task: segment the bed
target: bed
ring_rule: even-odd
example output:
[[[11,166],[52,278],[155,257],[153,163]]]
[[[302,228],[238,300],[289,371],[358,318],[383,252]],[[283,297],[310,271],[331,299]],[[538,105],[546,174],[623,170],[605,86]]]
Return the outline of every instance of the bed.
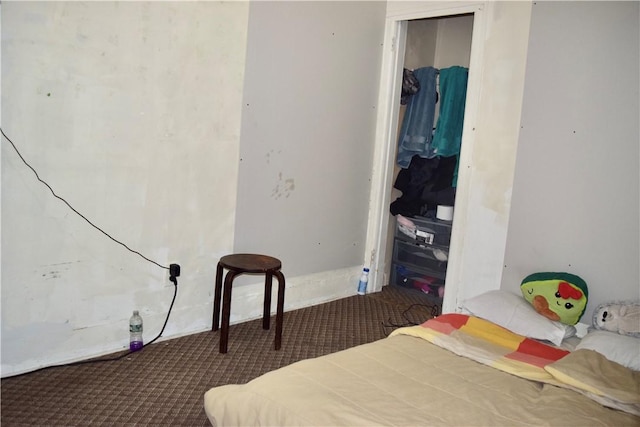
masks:
[[[519,334],[489,320],[466,313],[443,314],[420,325],[397,329],[388,338],[318,358],[301,361],[261,376],[244,385],[225,385],[208,390],[204,397],[205,412],[213,426],[266,425],[290,426],[453,425],[509,425],[590,425],[640,425],[640,373],[610,360],[594,350],[576,347],[571,351],[544,341]]]

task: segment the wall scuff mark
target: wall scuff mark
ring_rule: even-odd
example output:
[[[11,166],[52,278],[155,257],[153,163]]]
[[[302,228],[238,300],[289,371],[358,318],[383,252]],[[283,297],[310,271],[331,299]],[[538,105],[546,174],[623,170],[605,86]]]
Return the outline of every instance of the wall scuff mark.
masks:
[[[280,172],[278,177],[278,181],[275,188],[273,190],[271,195],[276,200],[282,197],[288,198],[295,188],[295,182],[293,178],[283,179],[282,173]]]

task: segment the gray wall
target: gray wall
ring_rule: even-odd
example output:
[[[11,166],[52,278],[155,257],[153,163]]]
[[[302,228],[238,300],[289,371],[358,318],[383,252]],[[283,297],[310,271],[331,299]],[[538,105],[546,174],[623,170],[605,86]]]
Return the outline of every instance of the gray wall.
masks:
[[[640,299],[639,205],[640,182],[639,123],[639,2],[535,2],[533,8],[522,118],[502,288],[517,292],[521,280],[530,273],[542,271],[567,271],[581,276],[589,285],[590,301],[582,322],[591,324],[591,313],[598,304],[613,299]]]
[[[246,74],[244,92],[235,241],[236,251],[267,253],[280,257],[288,275],[294,276],[360,265],[363,259],[373,150],[384,19],[386,7],[384,2],[254,2],[250,10]]]

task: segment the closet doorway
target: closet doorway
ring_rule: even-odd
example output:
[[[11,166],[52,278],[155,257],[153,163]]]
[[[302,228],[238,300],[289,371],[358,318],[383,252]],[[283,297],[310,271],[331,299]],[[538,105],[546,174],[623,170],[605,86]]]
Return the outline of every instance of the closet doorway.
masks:
[[[403,83],[398,121],[398,130],[392,188],[385,263],[389,280],[387,284],[409,288],[425,293],[438,312],[442,309],[452,226],[452,212],[455,207],[455,196],[457,184],[457,168],[460,150],[473,27],[473,14],[408,20],[403,69]],[[438,146],[446,153],[438,154]]]
[[[456,191],[454,212],[465,209],[469,193],[464,184],[469,180],[465,160],[465,153],[469,153],[473,142],[473,134],[466,122],[474,122],[479,96],[479,73],[481,69],[484,28],[483,3],[473,3],[451,8],[443,8],[441,4],[419,3],[413,10],[388,13],[385,41],[392,46],[391,52],[384,52],[381,82],[381,109],[378,122],[378,133],[372,190],[372,210],[369,223],[369,262],[376,269],[372,288],[377,291],[395,279],[393,256],[397,226],[395,216],[390,214],[390,206],[402,193],[393,187],[399,170],[397,165],[398,137],[404,113],[400,103],[402,88],[403,70],[427,66],[438,68],[461,66],[469,69],[466,99],[465,114]],[[460,267],[456,248],[461,245],[465,227],[464,220],[456,221],[458,215],[454,214],[451,230],[451,239],[447,260],[444,298],[441,302],[443,312],[455,311],[457,304],[457,275]]]

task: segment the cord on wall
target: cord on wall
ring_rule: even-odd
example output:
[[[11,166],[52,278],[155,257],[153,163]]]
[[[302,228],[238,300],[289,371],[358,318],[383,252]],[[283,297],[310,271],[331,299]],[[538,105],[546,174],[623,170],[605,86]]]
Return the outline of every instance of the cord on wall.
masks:
[[[5,134],[3,129],[0,128],[2,135],[11,145],[22,161],[35,175],[38,181],[47,187],[53,196],[61,201],[65,204],[75,213],[83,219],[94,228],[116,243],[117,243],[124,247],[131,252],[138,255],[147,261],[154,264],[163,269],[169,270],[170,268],[150,259],[139,252],[132,249],[124,243],[116,239],[96,225],[78,211],[68,202],[63,198],[56,194],[52,187],[48,183],[41,179],[36,170],[27,162],[11,139]]]

